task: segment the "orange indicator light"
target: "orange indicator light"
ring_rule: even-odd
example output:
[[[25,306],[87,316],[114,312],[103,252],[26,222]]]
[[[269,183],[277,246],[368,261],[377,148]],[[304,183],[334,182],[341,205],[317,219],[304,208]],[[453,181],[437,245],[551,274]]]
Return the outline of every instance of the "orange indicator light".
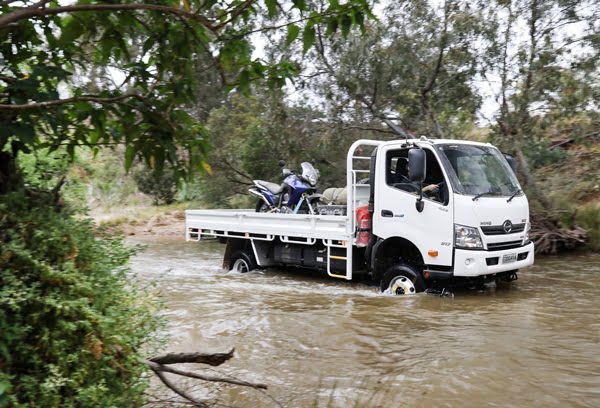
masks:
[[[428,253],[429,256],[433,257],[437,257],[438,255],[438,251],[436,250],[429,250]]]

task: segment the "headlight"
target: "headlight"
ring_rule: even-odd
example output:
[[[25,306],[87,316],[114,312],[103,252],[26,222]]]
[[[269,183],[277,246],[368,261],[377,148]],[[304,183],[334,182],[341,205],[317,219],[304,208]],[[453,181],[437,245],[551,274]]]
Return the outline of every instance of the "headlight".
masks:
[[[524,244],[528,244],[530,242],[529,235],[531,228],[531,223],[527,222],[525,227]]]
[[[314,174],[310,174],[308,177],[308,180],[311,185],[311,186],[315,186],[317,182],[317,179],[315,175]]]
[[[474,249],[482,249],[483,247],[481,237],[477,228],[470,227],[457,224],[454,225],[455,235],[455,247],[459,248]]]

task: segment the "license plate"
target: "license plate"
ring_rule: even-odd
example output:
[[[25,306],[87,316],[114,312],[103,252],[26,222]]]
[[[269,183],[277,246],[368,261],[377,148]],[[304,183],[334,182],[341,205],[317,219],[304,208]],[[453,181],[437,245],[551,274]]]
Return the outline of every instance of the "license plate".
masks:
[[[502,262],[503,264],[515,262],[517,259],[517,255],[515,254],[504,254],[502,258]]]

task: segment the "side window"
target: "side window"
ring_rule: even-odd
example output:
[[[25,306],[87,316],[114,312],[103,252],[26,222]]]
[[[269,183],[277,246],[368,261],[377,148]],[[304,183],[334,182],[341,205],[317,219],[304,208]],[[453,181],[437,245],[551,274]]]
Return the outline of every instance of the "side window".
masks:
[[[440,165],[432,150],[425,149],[426,155],[426,176],[423,185],[424,197],[440,202],[447,206],[449,198],[448,187],[446,182]]]
[[[414,194],[418,194],[418,184],[411,182],[408,177],[408,149],[388,150],[386,157],[386,182],[390,187],[410,193]],[[428,199],[440,202],[446,205],[448,202],[448,187],[445,182],[443,174],[440,165],[433,152],[429,149],[425,149],[426,155],[426,176],[423,185],[423,196]]]
[[[408,177],[408,149],[388,150],[386,157],[386,183],[390,186],[394,188],[412,193],[416,193],[418,191],[418,187],[415,183],[411,183]]]

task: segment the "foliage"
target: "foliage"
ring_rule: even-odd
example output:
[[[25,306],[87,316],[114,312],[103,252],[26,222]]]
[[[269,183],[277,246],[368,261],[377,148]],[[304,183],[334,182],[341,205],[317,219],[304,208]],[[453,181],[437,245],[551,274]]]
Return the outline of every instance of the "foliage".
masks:
[[[142,394],[147,385],[146,368],[141,361],[143,348],[156,339],[153,334],[160,325],[147,292],[132,284],[126,263],[135,249],[125,247],[118,238],[97,234],[89,220],[75,220],[64,208],[56,207],[50,194],[30,190],[27,194],[16,193],[0,196],[0,331],[0,396],[7,405],[56,407],[71,406],[139,406],[143,400]]]
[[[152,197],[155,205],[164,204],[170,204],[174,202],[177,191],[177,179],[175,174],[172,169],[168,168],[158,175],[145,169],[141,169],[136,172],[135,177],[136,185],[141,192]]]
[[[576,213],[576,223],[587,231],[589,240],[588,245],[589,249],[598,253],[600,253],[600,206],[592,204],[584,207]]]
[[[551,147],[552,145],[550,140],[544,139],[540,140],[528,139],[524,145],[524,152],[527,157],[530,164],[533,168],[537,168],[552,164],[560,163],[566,157],[565,151],[559,148],[553,149]]]
[[[310,58],[306,70],[315,77],[306,81],[306,87],[324,98],[330,115],[347,123],[349,118],[366,123],[372,128],[384,130],[380,124],[386,124],[395,136],[420,135],[461,138],[473,123],[480,100],[472,83],[478,67],[477,51],[471,44],[481,42],[483,15],[463,2],[434,3],[426,1],[390,2],[383,12],[380,21],[366,23],[363,32],[350,35],[347,40],[340,36],[324,37],[330,27],[322,25],[317,32],[318,46],[308,54]]]
[[[252,184],[252,179],[260,179],[278,183],[282,183],[282,174],[278,162],[282,159],[286,161],[286,167],[298,171],[302,161],[312,162],[321,174],[319,185],[320,190],[332,185],[343,185],[345,181],[345,164],[347,149],[354,140],[360,137],[356,132],[340,132],[338,128],[327,123],[319,112],[299,104],[293,106],[285,102],[280,93],[266,92],[257,89],[258,96],[233,95],[225,106],[212,112],[209,120],[210,140],[213,147],[209,161],[213,174],[202,175],[194,185],[188,187],[188,191],[200,191],[199,198],[208,206],[249,207],[255,205],[255,199],[248,195],[247,190]]]
[[[296,66],[284,60],[267,63],[253,56],[248,36],[254,31],[271,29],[260,25],[271,21],[294,27],[292,31],[302,34],[305,49],[311,47],[315,23],[337,23],[346,34],[351,26],[360,26],[370,13],[367,0],[352,0],[342,3],[332,0],[320,12],[310,9],[305,1],[264,0],[265,8],[254,1],[185,1],[163,0],[149,3],[126,1],[119,3],[83,1],[68,5],[52,0],[31,4],[9,1],[0,2],[0,129],[0,150],[6,154],[8,145],[12,154],[48,148],[52,151],[64,145],[72,156],[77,146],[124,145],[125,168],[130,168],[136,156],[160,173],[166,161],[179,176],[202,167],[207,148],[205,127],[194,119],[186,107],[195,103],[204,88],[197,82],[206,77],[195,72],[210,71],[212,79],[219,78],[224,89],[248,90],[252,81],[263,80],[272,88],[280,87],[297,72]]]

